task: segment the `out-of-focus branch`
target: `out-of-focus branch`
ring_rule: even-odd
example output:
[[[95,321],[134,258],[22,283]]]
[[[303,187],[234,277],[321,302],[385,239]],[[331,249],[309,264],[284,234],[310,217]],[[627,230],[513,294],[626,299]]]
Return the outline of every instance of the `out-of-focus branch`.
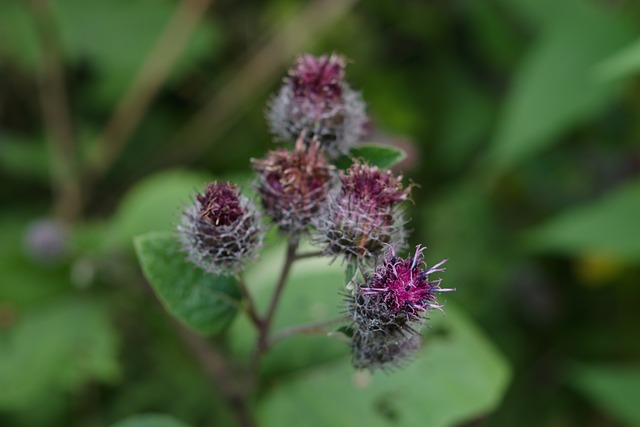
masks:
[[[252,49],[243,63],[231,66],[233,73],[205,105],[175,137],[170,145],[172,148],[162,160],[162,166],[195,159],[208,149],[233,125],[253,99],[260,97],[281,71],[283,64],[288,63],[290,59],[327,27],[343,16],[356,4],[357,0],[317,0],[310,3],[284,25],[271,38]]]
[[[96,150],[90,159],[89,166],[87,171],[93,182],[103,177],[117,159],[124,148],[153,100],[162,88],[174,67],[213,0],[182,0],[173,16],[160,36],[123,97],[117,106],[98,140]]]
[[[174,321],[173,323],[180,337],[183,341],[186,347],[192,354],[201,367],[203,372],[213,383],[216,389],[223,394],[240,427],[255,427],[255,424],[249,412],[247,405],[247,390],[238,381],[224,356],[221,354],[203,338],[186,329],[186,328]]]
[[[42,54],[42,64],[39,81],[39,92],[49,148],[52,156],[52,179],[54,187],[54,208],[56,216],[64,222],[72,222],[79,216],[81,208],[81,194],[79,182],[75,138],[66,90],[64,67],[58,33],[52,11],[48,0],[30,0],[29,4],[34,20],[37,35]]]

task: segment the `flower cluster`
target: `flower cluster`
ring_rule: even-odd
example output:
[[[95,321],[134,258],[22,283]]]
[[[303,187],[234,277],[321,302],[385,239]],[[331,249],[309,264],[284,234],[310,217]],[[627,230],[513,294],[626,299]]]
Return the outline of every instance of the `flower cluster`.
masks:
[[[367,120],[365,112],[365,105],[360,94],[351,89],[344,79],[345,59],[341,56],[333,54],[317,57],[310,55],[302,55],[284,80],[284,84],[277,95],[270,101],[266,116],[272,132],[279,140],[288,141],[297,139],[303,133],[307,142],[317,138],[329,157],[333,158],[341,154],[345,154],[362,138]]]
[[[217,274],[226,274],[239,272],[247,263],[255,258],[262,243],[263,231],[260,215],[250,200],[240,194],[239,189],[231,183],[219,183],[215,182],[208,185],[203,194],[198,194],[195,201],[187,207],[183,214],[178,228],[183,250],[188,254],[188,258],[194,263],[205,270]]]
[[[420,339],[419,331],[423,328],[425,316],[430,309],[442,310],[442,305],[437,302],[436,294],[454,290],[440,288],[441,278],[431,280],[430,275],[445,271],[442,267],[446,260],[431,267],[426,266],[423,255],[424,247],[417,246],[413,257],[405,258],[396,257],[394,246],[389,246],[380,264],[365,276],[365,283],[357,283],[352,294],[347,297],[347,308],[351,317],[353,333],[352,346],[353,365],[357,368],[384,369],[390,366],[398,366],[409,359],[419,347]]]
[[[315,241],[324,248],[326,254],[335,257],[343,255],[348,262],[357,262],[371,259],[382,251],[386,244],[393,243],[403,244],[405,222],[399,204],[409,198],[411,187],[403,188],[401,181],[402,177],[396,177],[389,171],[384,171],[356,160],[348,170],[340,174],[341,187],[330,195],[325,214],[317,218],[315,225],[318,231],[315,236]]]
[[[302,55],[288,75],[277,96],[270,101],[266,116],[276,138],[297,142],[291,150],[280,147],[267,153],[264,158],[251,160],[256,175],[255,188],[262,207],[262,212],[232,183],[210,183],[184,211],[178,229],[183,250],[195,265],[213,274],[236,274],[257,257],[263,238],[262,213],[289,239],[289,248],[295,248],[302,237],[306,237],[322,249],[321,253],[334,259],[340,257],[352,267],[357,266],[363,274],[362,280],[353,282],[352,292],[347,296],[347,311],[350,322],[352,359],[355,368],[374,370],[398,366],[410,359],[422,343],[420,332],[430,309],[442,309],[436,298],[437,293],[453,290],[440,288],[441,279],[429,277],[444,270],[442,262],[428,268],[423,259],[424,247],[418,246],[411,258],[396,257],[396,251],[406,246],[405,222],[402,206],[409,199],[413,184],[403,185],[402,177],[359,159],[353,159],[350,168],[339,171],[331,162],[338,154],[347,154],[361,137],[366,119],[363,100],[344,80],[345,59],[339,55],[321,56]],[[297,258],[294,250],[285,266]]]

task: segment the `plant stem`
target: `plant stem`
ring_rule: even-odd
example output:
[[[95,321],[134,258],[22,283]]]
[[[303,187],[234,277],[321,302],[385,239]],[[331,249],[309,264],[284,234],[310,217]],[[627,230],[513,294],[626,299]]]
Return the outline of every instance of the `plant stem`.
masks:
[[[268,336],[272,321],[289,274],[292,265],[296,258],[296,251],[298,244],[297,240],[295,241],[289,241],[285,262],[282,269],[280,277],[269,305],[268,310],[263,322],[258,342],[258,348],[260,352],[264,352],[268,347]]]
[[[254,325],[258,330],[262,327],[263,321],[258,314],[254,300],[251,294],[248,289],[243,277],[239,274],[237,277],[237,282],[246,304],[245,310],[250,319]]]
[[[301,253],[296,255],[295,259],[298,260],[315,257],[323,256],[325,252],[321,251],[310,251],[312,252]]]
[[[272,334],[271,338],[269,341],[269,348],[280,341],[294,335],[307,334],[311,335],[315,334],[326,335],[330,335],[336,331],[327,330],[326,328],[346,321],[345,316],[329,319],[323,321],[313,322],[305,324],[297,325],[285,328]]]
[[[215,386],[216,390],[222,393],[238,423],[242,427],[255,427],[256,425],[250,414],[246,404],[246,391],[243,386],[237,380],[227,360],[216,348],[209,344],[206,340],[190,331],[181,325],[174,321],[173,323],[180,337],[188,349],[200,365],[203,371],[210,379]]]
[[[42,53],[42,67],[39,83],[43,117],[47,133],[47,139],[52,158],[52,173],[54,189],[54,208],[56,216],[63,221],[69,223],[75,221],[80,214],[81,206],[81,195],[76,158],[75,136],[67,96],[62,56],[59,38],[53,14],[48,0],[31,0],[29,4],[31,8],[38,39]]]
[[[269,349],[269,342],[268,338],[272,321],[275,313],[283,290],[285,286],[293,263],[296,259],[296,250],[298,246],[298,239],[293,239],[288,242],[286,258],[282,268],[281,273],[270,301],[266,314],[260,323],[258,330],[258,335],[254,351],[249,369],[250,373],[250,381],[253,386],[256,383],[259,371],[259,365],[264,353]]]

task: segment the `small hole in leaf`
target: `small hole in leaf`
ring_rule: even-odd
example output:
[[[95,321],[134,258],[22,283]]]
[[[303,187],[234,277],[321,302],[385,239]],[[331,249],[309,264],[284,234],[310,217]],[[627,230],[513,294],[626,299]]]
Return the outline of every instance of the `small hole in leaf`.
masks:
[[[400,419],[400,415],[395,402],[394,396],[390,395],[383,395],[376,400],[374,404],[375,411],[384,418],[390,422],[394,423],[398,423]]]

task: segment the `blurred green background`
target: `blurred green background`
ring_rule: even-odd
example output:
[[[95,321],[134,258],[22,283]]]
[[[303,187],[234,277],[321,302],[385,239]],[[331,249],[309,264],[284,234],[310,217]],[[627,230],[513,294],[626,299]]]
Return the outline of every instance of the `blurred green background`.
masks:
[[[263,425],[300,425],[519,426],[640,426],[640,3],[633,0],[329,0],[319,1],[101,0],[1,0],[0,5],[0,426],[107,426],[136,413],[164,413],[197,427],[234,425],[218,394],[185,348],[142,277],[133,250],[132,237],[146,231],[171,229],[180,207],[204,181],[214,178],[250,182],[249,160],[273,148],[263,117],[265,103],[298,53],[340,52],[350,58],[347,81],[364,95],[372,121],[372,141],[400,146],[409,153],[398,169],[417,184],[409,210],[412,244],[425,243],[429,262],[449,258],[443,283],[458,290],[448,296],[447,318],[434,313],[433,342],[427,340],[414,374],[396,373],[373,378],[398,394],[339,393],[352,381],[343,347],[317,354],[304,348],[324,348],[326,338],[276,349],[266,368],[268,381],[257,407]],[[339,306],[340,273],[313,264],[293,278],[288,311],[294,313],[317,296],[305,296],[310,276],[328,296],[326,306]],[[246,325],[241,322],[215,340],[221,348],[242,349],[232,336],[246,333]],[[269,256],[249,276],[260,281]],[[126,426],[175,424],[134,420]],[[441,398],[426,416],[419,409]]]

